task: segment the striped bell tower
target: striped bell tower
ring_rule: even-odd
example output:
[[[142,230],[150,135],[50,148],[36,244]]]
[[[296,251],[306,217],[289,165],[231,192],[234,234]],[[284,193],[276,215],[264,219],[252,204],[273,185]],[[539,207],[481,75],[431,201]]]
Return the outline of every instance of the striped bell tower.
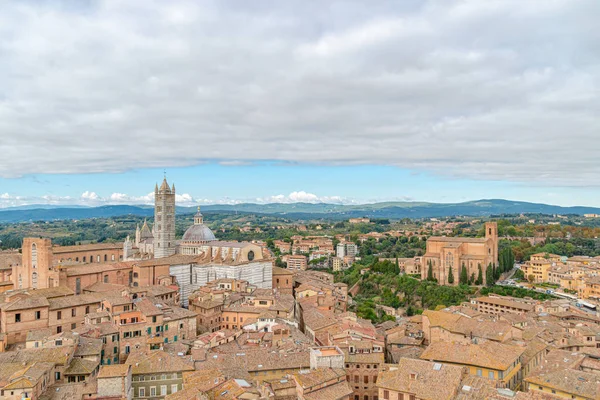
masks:
[[[167,257],[175,254],[176,250],[175,235],[175,188],[174,184],[170,188],[165,176],[160,187],[155,186],[155,195],[154,230],[154,239],[153,243],[154,251],[154,258],[160,258]]]

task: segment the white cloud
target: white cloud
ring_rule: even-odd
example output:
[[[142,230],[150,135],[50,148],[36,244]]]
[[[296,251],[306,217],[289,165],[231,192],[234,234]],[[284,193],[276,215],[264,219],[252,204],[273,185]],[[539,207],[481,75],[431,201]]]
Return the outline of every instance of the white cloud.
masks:
[[[114,202],[119,202],[130,201],[133,199],[128,196],[128,195],[121,193],[112,193],[109,198],[109,201]]]
[[[81,198],[81,199],[85,201],[87,200],[94,201],[99,199],[99,196],[94,192],[86,191],[82,193]]]
[[[281,194],[255,199],[255,202],[260,204],[275,203],[294,203],[298,202],[315,204],[318,203],[341,204],[353,203],[353,200],[340,197],[341,196],[321,196],[303,191],[295,191],[287,195]]]
[[[101,2],[5,2],[0,13],[0,88],[0,151],[3,155],[0,176],[14,177],[32,173],[118,172],[134,168],[193,165],[212,159],[227,165],[264,160],[327,164],[382,164],[427,171],[448,176],[557,185],[598,186],[600,140],[596,140],[600,125],[596,110],[600,109],[600,38],[597,27],[600,4],[597,0],[522,1],[518,0],[447,0],[370,2],[346,0],[267,2],[134,1],[123,3]]]

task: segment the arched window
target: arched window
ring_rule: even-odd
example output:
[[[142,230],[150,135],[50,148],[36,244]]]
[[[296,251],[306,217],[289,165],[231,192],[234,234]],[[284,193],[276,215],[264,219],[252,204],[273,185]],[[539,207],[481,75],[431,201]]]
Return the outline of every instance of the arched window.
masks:
[[[37,287],[37,283],[38,285],[37,279],[38,281],[38,276],[37,272],[34,271],[32,274],[32,286],[35,290]]]
[[[97,257],[97,262],[100,262],[101,258],[99,254]]]
[[[113,255],[115,254],[111,255],[111,261],[115,261],[115,256]]]
[[[85,264],[86,260],[86,256],[83,256],[83,261]]]
[[[254,252],[252,250],[248,252],[248,257],[247,255],[248,261],[253,261],[255,256]]]
[[[104,258],[105,263],[107,260],[108,262],[108,257],[105,253]]]
[[[139,274],[136,272],[134,272],[133,275],[134,278],[138,278]]]
[[[31,264],[33,269],[36,269],[37,267],[37,247],[35,243],[33,243],[31,249]]]

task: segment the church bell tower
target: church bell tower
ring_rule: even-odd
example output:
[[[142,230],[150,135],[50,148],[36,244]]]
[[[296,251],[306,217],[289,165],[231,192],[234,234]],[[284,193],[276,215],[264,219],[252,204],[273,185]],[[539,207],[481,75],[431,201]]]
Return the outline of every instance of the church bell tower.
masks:
[[[153,243],[154,251],[154,258],[160,258],[167,257],[175,254],[176,250],[175,237],[175,188],[174,183],[170,189],[165,176],[160,188],[156,184],[155,192],[154,233],[154,239]]]

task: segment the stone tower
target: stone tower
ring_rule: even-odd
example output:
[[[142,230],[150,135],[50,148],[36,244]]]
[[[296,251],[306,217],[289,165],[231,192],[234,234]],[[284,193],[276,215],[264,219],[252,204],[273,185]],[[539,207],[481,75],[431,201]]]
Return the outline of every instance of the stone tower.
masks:
[[[488,241],[488,245],[490,245],[490,248],[488,248],[488,252],[490,252],[489,256],[492,258],[492,262],[496,265],[498,265],[498,230],[496,222],[487,222],[485,225],[485,239],[491,239],[491,241]]]
[[[15,289],[30,289],[28,288],[40,289],[57,286],[58,284],[58,277],[52,269],[52,262],[53,256],[51,240],[46,238],[24,238],[22,244],[22,266],[13,266],[12,275],[13,284]]]
[[[167,257],[175,254],[176,249],[175,236],[175,186],[169,187],[165,177],[159,189],[157,184],[155,190],[155,216],[153,229],[154,233],[153,248],[154,246],[154,258],[160,258]]]

